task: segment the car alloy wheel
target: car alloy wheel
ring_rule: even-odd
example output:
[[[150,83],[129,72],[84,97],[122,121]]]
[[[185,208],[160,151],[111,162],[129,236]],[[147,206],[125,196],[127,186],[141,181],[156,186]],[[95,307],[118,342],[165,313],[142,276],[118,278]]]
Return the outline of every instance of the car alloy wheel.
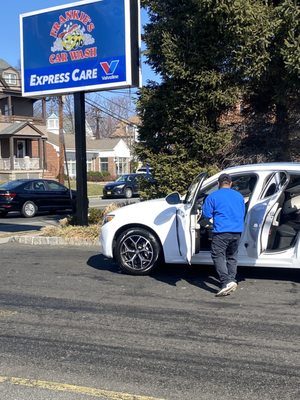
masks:
[[[126,188],[125,191],[125,196],[127,199],[132,198],[133,194],[133,192],[131,188]]]
[[[29,218],[34,217],[37,211],[37,208],[34,202],[30,201],[28,201],[23,204],[22,210],[21,212],[24,217]]]
[[[144,229],[138,228],[134,229],[128,229],[117,239],[115,256],[122,270],[134,275],[146,275],[155,267],[160,257],[161,248],[155,236],[151,233]]]

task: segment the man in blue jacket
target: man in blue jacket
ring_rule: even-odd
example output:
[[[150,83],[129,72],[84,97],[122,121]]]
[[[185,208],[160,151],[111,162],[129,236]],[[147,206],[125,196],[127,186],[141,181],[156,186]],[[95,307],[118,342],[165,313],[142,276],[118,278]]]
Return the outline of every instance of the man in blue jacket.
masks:
[[[213,219],[213,231],[211,249],[211,255],[218,275],[221,283],[221,289],[215,296],[225,296],[236,290],[237,286],[236,278],[237,268],[237,260],[238,250],[241,234],[244,228],[245,205],[243,196],[238,191],[231,189],[232,183],[231,177],[227,174],[221,174],[218,179],[219,189],[208,196],[205,201],[203,207],[203,216],[207,219]]]

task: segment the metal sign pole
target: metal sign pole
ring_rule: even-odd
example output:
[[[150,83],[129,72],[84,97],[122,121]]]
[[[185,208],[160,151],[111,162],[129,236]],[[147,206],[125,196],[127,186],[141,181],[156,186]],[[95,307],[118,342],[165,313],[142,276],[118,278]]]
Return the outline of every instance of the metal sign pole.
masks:
[[[77,225],[88,225],[88,208],[87,185],[87,175],[86,152],[86,143],[85,120],[85,96],[84,92],[78,92],[74,94],[74,103],[75,125],[75,136],[76,158],[76,188],[77,192],[76,205],[76,215]]]

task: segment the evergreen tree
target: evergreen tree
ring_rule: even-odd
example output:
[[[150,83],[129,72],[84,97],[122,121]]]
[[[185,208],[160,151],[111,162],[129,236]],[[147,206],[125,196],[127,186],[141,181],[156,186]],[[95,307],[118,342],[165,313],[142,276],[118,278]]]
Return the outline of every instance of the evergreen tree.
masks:
[[[300,58],[300,8],[297,1],[286,0],[282,1],[265,1],[261,13],[265,21],[265,26],[260,35],[253,34],[256,23],[254,18],[251,24],[251,30],[247,36],[243,29],[241,37],[243,42],[238,47],[236,64],[241,66],[243,82],[244,103],[248,108],[246,128],[247,135],[241,145],[237,147],[237,151],[241,150],[243,159],[247,158],[258,161],[269,161],[294,160],[300,157],[298,126],[299,104],[300,74],[299,62]],[[252,48],[253,36],[257,38],[259,43],[259,37],[264,38],[264,47],[258,46],[253,52],[248,50]]]
[[[148,62],[161,79],[160,83],[149,82],[141,91],[138,106],[142,122],[140,130],[140,144],[136,150],[141,158],[153,164],[156,171],[160,168],[166,169],[166,158],[173,161],[169,164],[170,176],[169,188],[185,172],[188,161],[193,165],[193,173],[209,166],[215,168],[240,160],[276,160],[288,158],[292,116],[297,115],[299,87],[299,9],[298,2],[291,0],[278,1],[256,0],[145,0],[141,3],[148,9],[149,21],[145,28],[144,39],[147,46],[146,54]],[[241,100],[248,117],[238,127],[223,123],[226,115]]]

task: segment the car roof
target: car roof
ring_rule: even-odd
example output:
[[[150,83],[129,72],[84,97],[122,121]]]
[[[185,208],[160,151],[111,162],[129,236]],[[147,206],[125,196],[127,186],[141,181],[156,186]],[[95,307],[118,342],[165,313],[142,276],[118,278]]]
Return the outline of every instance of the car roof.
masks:
[[[223,170],[222,172],[226,171],[228,173],[232,172],[230,173],[238,172],[238,170],[249,171],[253,171],[254,172],[259,170],[262,171],[275,171],[280,170],[299,171],[300,173],[300,162],[271,162],[269,163],[264,163],[248,164],[236,166],[229,167]]]

